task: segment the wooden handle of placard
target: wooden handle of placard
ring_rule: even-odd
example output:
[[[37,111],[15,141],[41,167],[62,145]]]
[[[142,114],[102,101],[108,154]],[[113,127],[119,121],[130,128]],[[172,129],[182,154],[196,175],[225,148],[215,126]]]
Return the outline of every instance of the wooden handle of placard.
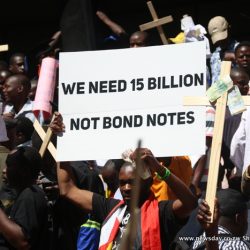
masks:
[[[211,218],[211,222],[213,221],[214,207],[214,202],[216,194],[220,161],[221,155],[222,138],[223,134],[224,124],[228,93],[226,91],[217,101],[215,119],[214,129],[213,136],[209,166],[208,178],[206,190],[206,196],[205,200],[206,200],[210,208],[212,214]],[[220,78],[230,74],[231,66],[231,61],[222,61],[221,67]]]

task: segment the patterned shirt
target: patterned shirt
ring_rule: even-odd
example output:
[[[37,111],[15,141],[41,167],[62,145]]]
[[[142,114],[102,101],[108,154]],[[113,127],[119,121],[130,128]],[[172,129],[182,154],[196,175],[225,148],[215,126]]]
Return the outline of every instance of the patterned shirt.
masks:
[[[212,84],[219,79],[220,72],[221,66],[221,61],[222,63],[221,56],[222,51],[221,47],[217,47],[213,53],[210,59],[211,72],[212,78]],[[225,51],[232,52],[234,52],[235,47],[238,45],[238,42],[234,40],[233,39]]]
[[[221,226],[218,226],[218,239],[219,250],[249,250],[249,243],[248,243],[241,239],[241,237],[234,237],[228,230]],[[203,235],[200,236],[199,239],[195,240],[194,244],[193,245],[193,249],[196,249],[202,246],[203,244],[205,249],[205,242],[206,240],[210,240],[208,236],[207,239],[204,232]]]

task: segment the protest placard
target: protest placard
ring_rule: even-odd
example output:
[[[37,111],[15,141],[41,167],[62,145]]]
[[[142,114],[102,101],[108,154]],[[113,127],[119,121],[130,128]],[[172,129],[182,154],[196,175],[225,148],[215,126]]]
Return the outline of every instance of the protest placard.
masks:
[[[135,147],[138,140],[142,139],[142,146],[151,149],[155,156],[167,156],[182,155],[205,154],[205,112],[204,107],[182,107],[183,96],[204,96],[206,89],[206,50],[204,42],[184,44],[155,46],[136,49],[129,49],[60,53],[59,80],[59,112],[63,115],[66,131],[62,137],[58,138],[57,153],[58,160],[63,161],[69,160],[73,161],[78,160],[121,158],[121,154],[124,150]]]

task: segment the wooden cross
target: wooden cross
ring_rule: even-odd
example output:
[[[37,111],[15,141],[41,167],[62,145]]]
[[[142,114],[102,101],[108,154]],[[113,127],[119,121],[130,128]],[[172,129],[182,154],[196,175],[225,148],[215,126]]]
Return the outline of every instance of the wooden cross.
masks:
[[[148,1],[147,4],[153,19],[153,21],[151,22],[146,23],[139,26],[140,30],[143,31],[153,28],[157,28],[158,31],[163,44],[168,44],[168,41],[165,35],[163,30],[162,25],[172,22],[173,20],[172,16],[168,16],[158,19],[158,17],[153,5],[151,1]]]
[[[213,219],[214,205],[214,201],[216,194],[217,185],[219,168],[220,159],[224,125],[226,108],[227,104],[227,100],[228,92],[226,91],[221,97],[217,99],[216,103],[216,107],[214,129],[213,138],[212,142],[210,159],[209,164],[209,168],[207,185],[206,190],[206,196],[205,200],[206,200],[210,208],[212,214],[211,219],[211,223]],[[184,105],[189,106],[211,106],[211,104],[206,97],[184,97]],[[231,67],[231,61],[223,61],[221,65],[221,69],[220,76],[221,80],[224,76],[230,75]],[[250,105],[250,97],[245,96],[243,99],[245,105]]]
[[[34,128],[40,137],[43,142],[40,148],[39,153],[41,156],[42,157],[43,157],[47,148],[49,148],[48,149],[55,161],[56,161],[56,149],[52,142],[50,142],[51,136],[52,136],[52,132],[50,128],[49,127],[46,133],[36,118],[33,124]],[[53,118],[52,119],[53,121]]]
[[[8,51],[9,48],[7,44],[3,45],[0,45],[0,52]]]

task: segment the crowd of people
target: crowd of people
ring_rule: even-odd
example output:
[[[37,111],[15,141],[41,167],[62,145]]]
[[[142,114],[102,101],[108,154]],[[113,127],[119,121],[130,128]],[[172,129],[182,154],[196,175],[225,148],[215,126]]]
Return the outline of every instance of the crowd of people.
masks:
[[[52,113],[48,120],[34,114],[33,109],[43,59],[49,57],[59,60],[58,53],[63,51],[60,44],[64,34],[60,31],[55,33],[46,46],[38,55],[35,75],[30,73],[29,60],[23,52],[13,53],[7,61],[0,61],[0,165],[1,169],[0,210],[0,249],[66,250],[103,249],[142,249],[147,250],[174,249],[224,249],[250,249],[250,233],[248,229],[248,222],[250,190],[250,140],[249,135],[250,109],[236,115],[231,115],[230,110],[226,108],[226,113],[214,211],[210,211],[209,205],[205,200],[206,187],[216,106],[206,108],[206,153],[194,159],[190,156],[157,157],[147,148],[137,148],[125,156],[121,153],[121,159],[109,159],[101,165],[95,158],[88,161],[56,162],[48,149],[42,157],[39,152],[43,141],[32,124],[37,119],[45,130],[50,129],[53,133],[51,141],[56,147],[57,135],[64,132],[63,118],[58,111],[57,85],[55,88]],[[207,28],[214,50],[207,54],[207,89],[218,80],[222,61],[232,61],[230,77],[242,96],[249,96],[250,68],[250,41],[236,41],[231,34],[229,22],[223,16],[217,16],[210,19]],[[127,47],[134,48],[151,46],[150,34],[145,31],[136,31],[129,35]],[[205,39],[205,32],[191,32],[202,28],[192,23],[183,32],[182,42],[198,42]],[[101,21],[108,26],[115,36],[128,36],[125,30],[108,17],[103,11],[99,10],[95,13]],[[134,190],[138,187],[138,198],[136,201]],[[145,167],[142,171],[137,171],[141,164]],[[170,47],[176,39],[169,39]]]

